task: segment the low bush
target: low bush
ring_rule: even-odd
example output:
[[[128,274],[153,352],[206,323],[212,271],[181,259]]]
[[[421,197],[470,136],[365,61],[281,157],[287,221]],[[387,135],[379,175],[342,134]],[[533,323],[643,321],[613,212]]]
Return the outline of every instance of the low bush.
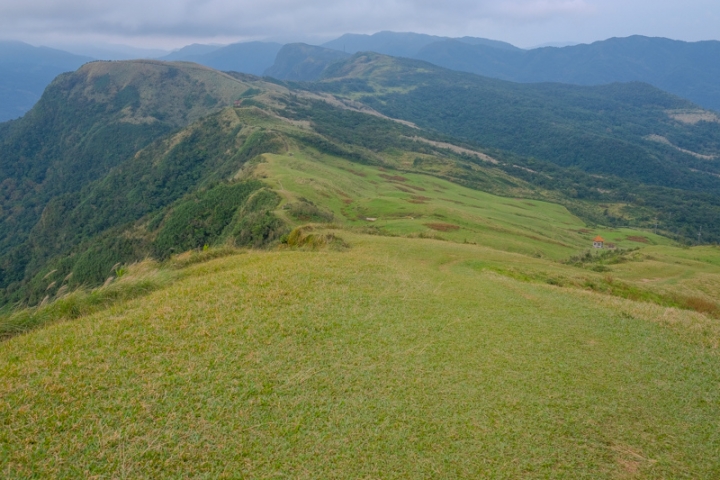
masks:
[[[303,198],[300,201],[291,203],[287,205],[288,213],[296,220],[304,222],[311,222],[328,223],[334,221],[334,216],[332,212],[318,207],[313,203]]]

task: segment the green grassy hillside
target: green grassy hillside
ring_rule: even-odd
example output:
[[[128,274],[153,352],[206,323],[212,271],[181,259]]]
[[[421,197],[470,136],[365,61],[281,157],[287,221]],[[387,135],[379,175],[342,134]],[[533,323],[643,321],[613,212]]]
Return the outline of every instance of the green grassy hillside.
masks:
[[[12,339],[0,345],[0,461],[5,478],[99,476],[145,478],[195,477],[262,478],[270,476],[354,478],[498,477],[507,478],[712,478],[720,474],[717,405],[719,396],[718,324],[701,314],[582,291],[513,279],[487,268],[490,264],[551,265],[545,261],[478,246],[426,239],[393,238],[335,230],[347,245],[343,250],[248,252],[189,267],[171,284],[137,300],[126,301],[91,315]]]
[[[615,218],[629,221],[653,212],[644,205],[568,195],[558,169],[546,186],[518,173],[531,168],[509,153],[485,150],[387,118],[356,103],[241,76],[237,79],[202,69],[240,102],[213,112],[150,142],[71,195],[52,197],[24,246],[26,264],[4,255],[1,272],[18,271],[18,278],[4,290],[4,300],[33,305],[0,314],[0,473],[6,478],[265,478],[273,476],[300,478],[714,478],[720,474],[717,408],[720,397],[720,249],[714,246],[689,247],[646,229],[612,226],[592,219]],[[590,247],[598,234],[618,248],[598,251]]]
[[[425,174],[404,172],[391,169],[392,159],[386,156],[386,166],[367,166],[310,151],[293,153],[263,155],[264,162],[257,167],[257,175],[275,187],[275,191],[286,199],[282,207],[291,221],[330,220],[358,228],[365,228],[389,235],[418,236],[437,236],[460,243],[476,243],[503,250],[559,260],[592,246],[592,238],[599,234],[620,248],[632,248],[646,243],[664,245],[672,243],[667,238],[641,231],[600,227],[592,229],[562,206],[542,201],[501,197],[471,189]],[[402,157],[395,160],[402,166]]]

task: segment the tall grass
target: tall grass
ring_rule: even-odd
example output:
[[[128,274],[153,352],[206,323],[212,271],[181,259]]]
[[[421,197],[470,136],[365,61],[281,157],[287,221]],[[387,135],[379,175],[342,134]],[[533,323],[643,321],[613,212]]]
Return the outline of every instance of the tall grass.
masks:
[[[551,288],[540,283],[522,283],[490,271],[475,271],[467,266],[485,264],[555,270],[564,276],[579,272],[573,267],[454,242],[362,235],[344,230],[341,235],[354,247],[342,252],[288,247],[270,252],[249,252],[182,269],[159,268],[177,278],[172,284],[141,299],[8,341],[0,349],[0,467],[3,478],[527,478],[582,479],[718,478],[717,380],[720,376],[717,345],[718,323],[691,312],[623,300],[578,289]],[[174,259],[185,264],[207,258],[209,250]],[[317,227],[303,235],[322,235],[330,232]],[[136,274],[131,266],[116,286]],[[603,276],[580,270],[587,278]]]
[[[483,265],[481,269],[489,270],[508,277],[525,282],[536,283],[544,283],[555,286],[582,289],[639,302],[653,303],[665,307],[672,307],[699,312],[720,319],[720,305],[706,298],[696,295],[690,295],[679,293],[663,293],[641,288],[636,285],[623,281],[607,274],[602,277],[572,276],[540,271],[526,270],[526,271],[498,266]]]
[[[82,288],[69,292],[60,290],[54,299],[47,299],[37,307],[19,308],[10,313],[0,317],[0,340],[7,339],[54,322],[74,319],[101,311],[116,303],[140,297],[166,286],[180,277],[179,271],[189,266],[225,256],[237,254],[243,251],[230,246],[219,247],[190,251],[174,256],[162,263],[150,259],[124,267],[117,267],[114,276],[108,278],[104,285],[95,289]]]
[[[171,281],[173,276],[170,271],[159,268],[159,264],[151,260],[147,260],[125,268],[121,276],[110,277],[102,287],[91,290],[81,288],[67,293],[60,292],[59,296],[52,301],[47,301],[38,306],[20,309],[0,318],[0,338],[5,339],[28,331],[55,321],[73,319],[99,311],[117,302],[139,297],[166,285]]]

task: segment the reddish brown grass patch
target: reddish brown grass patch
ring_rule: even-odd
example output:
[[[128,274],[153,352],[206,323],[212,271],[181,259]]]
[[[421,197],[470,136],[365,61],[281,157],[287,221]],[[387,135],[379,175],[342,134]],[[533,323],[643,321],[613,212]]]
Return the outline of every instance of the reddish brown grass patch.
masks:
[[[460,229],[460,227],[452,224],[444,223],[428,223],[424,225],[431,229],[438,231],[445,232],[452,231],[456,231]]]
[[[406,200],[411,203],[418,204],[424,204],[429,200],[431,200],[431,198],[423,196],[418,195],[414,195],[416,196],[412,196],[410,199]]]
[[[643,236],[629,236],[628,235],[627,240],[640,243],[650,243],[649,239]]]
[[[360,177],[366,177],[367,175],[366,173],[357,171],[350,169],[347,170],[350,172],[350,173]]]
[[[717,304],[702,297],[688,297],[683,302],[686,307],[701,313],[704,313],[717,316],[716,315],[720,314],[720,308]]]
[[[379,176],[385,179],[390,181],[403,182],[407,182],[408,180],[407,178],[397,175],[393,175],[379,174]]]

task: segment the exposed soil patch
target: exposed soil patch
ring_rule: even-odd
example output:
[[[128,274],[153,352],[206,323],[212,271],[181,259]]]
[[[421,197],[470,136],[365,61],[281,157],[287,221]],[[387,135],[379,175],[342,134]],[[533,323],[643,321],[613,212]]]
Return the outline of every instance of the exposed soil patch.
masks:
[[[414,195],[408,200],[407,201],[411,203],[419,204],[423,204],[425,203],[429,200],[431,200],[431,198],[424,196],[418,195]]]
[[[651,241],[647,238],[643,236],[627,236],[626,239],[633,242],[649,244],[650,242]]]
[[[704,298],[695,296],[693,297],[689,297],[685,299],[684,303],[686,307],[701,313],[704,313],[716,316],[720,313],[720,307],[714,303]]]
[[[339,98],[329,94],[319,94],[307,92],[302,93],[298,92],[299,96],[316,100],[320,100],[338,108],[368,114],[402,124],[412,128],[419,129],[416,125],[408,121],[388,117],[361,103],[348,99]]]
[[[685,124],[695,125],[700,122],[716,122],[720,123],[720,119],[712,112],[700,110],[672,110],[667,112],[669,117]]]
[[[352,169],[343,169],[354,175],[361,177],[366,177],[367,175],[366,173],[357,171]]]
[[[379,174],[379,176],[387,180],[397,182],[407,182],[408,180],[407,178],[397,175],[396,175]]]
[[[411,138],[411,140],[428,144],[442,149],[446,149],[458,154],[464,154],[474,156],[484,161],[495,164],[499,163],[497,160],[483,153],[472,150],[447,143],[434,141],[420,137],[416,136]]]
[[[441,200],[442,200],[456,204],[461,205],[467,205],[464,203],[459,201],[446,198],[441,198]]]
[[[424,225],[429,228],[434,230],[443,232],[456,231],[460,229],[460,227],[456,225],[445,223],[428,223]]]
[[[666,137],[654,134],[643,137],[647,140],[663,144],[671,147],[677,150],[682,152],[693,156],[700,159],[709,160],[713,160],[717,157],[713,155],[707,155],[701,154],[688,150],[679,147],[671,143]]]
[[[414,193],[413,190],[411,190],[402,186],[398,185],[395,185],[395,188],[401,191],[408,193]]]

